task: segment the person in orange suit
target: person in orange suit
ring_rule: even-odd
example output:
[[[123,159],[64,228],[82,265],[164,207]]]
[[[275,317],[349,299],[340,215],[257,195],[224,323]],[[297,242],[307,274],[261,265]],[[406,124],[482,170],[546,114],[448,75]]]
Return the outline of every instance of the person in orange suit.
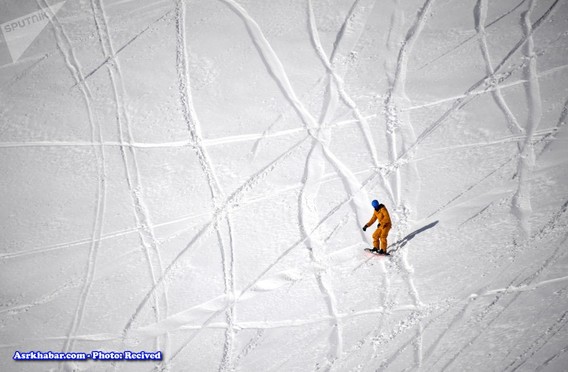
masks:
[[[373,238],[373,247],[372,251],[377,252],[381,254],[387,254],[387,236],[392,226],[390,216],[387,209],[384,205],[379,203],[377,200],[373,200],[372,205],[374,209],[373,215],[367,224],[365,224],[362,228],[364,232],[369,227],[376,221],[378,220],[379,223],[375,231],[372,236]]]

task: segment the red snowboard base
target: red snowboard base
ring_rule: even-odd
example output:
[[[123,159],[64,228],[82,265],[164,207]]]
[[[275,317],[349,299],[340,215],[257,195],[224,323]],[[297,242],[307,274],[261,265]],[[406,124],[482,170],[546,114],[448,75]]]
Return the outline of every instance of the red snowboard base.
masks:
[[[372,250],[373,249],[368,248],[365,248],[364,250],[369,253],[377,256],[389,256],[391,255],[387,252],[386,254],[377,252]]]

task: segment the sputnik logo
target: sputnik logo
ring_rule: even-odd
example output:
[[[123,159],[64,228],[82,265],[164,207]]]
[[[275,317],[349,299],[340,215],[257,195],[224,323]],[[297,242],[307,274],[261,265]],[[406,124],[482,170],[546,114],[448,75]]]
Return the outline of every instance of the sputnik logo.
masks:
[[[64,1],[48,7],[15,19],[2,24],[0,26],[10,52],[13,62],[17,62],[22,55],[59,10],[65,2]]]

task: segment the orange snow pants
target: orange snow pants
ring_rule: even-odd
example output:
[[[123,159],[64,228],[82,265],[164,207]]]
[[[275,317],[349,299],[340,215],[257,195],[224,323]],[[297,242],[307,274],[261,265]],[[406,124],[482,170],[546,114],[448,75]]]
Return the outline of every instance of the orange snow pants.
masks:
[[[373,247],[377,249],[379,249],[379,241],[380,243],[380,249],[386,252],[387,248],[387,236],[391,228],[391,224],[390,223],[386,223],[383,227],[382,223],[375,231],[372,236],[373,238]]]

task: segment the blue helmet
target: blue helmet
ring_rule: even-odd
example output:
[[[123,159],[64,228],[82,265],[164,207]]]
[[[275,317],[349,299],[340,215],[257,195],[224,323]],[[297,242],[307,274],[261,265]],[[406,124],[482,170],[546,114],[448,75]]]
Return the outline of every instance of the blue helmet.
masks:
[[[375,208],[375,209],[379,207],[379,202],[377,200],[373,200],[372,203],[373,208]]]

